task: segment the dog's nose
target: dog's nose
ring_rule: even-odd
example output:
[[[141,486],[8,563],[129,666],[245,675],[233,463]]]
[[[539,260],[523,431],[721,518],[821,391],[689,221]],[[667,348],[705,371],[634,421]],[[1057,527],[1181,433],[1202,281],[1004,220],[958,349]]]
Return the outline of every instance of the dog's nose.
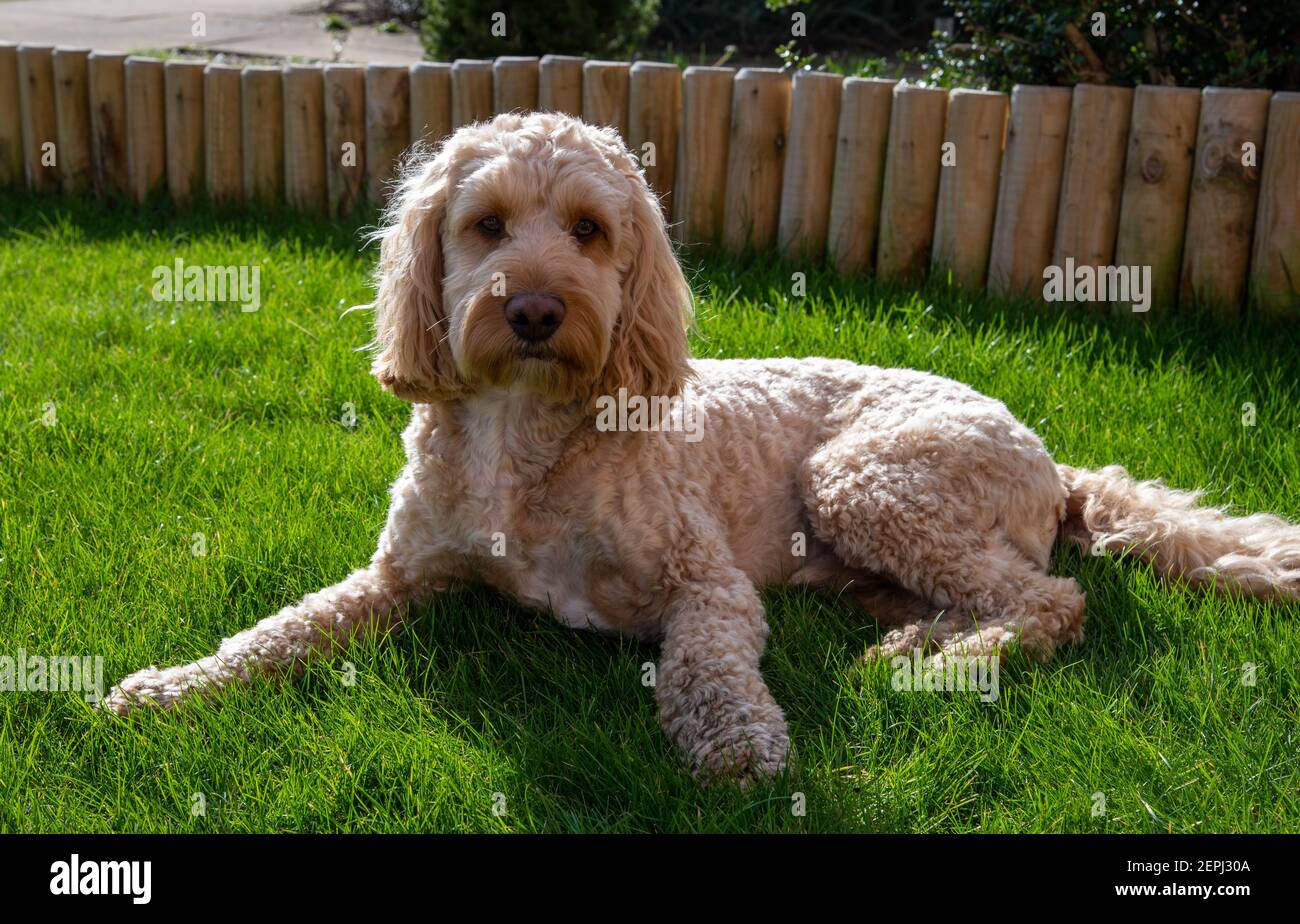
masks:
[[[550,338],[560,326],[565,316],[565,307],[563,301],[554,295],[533,293],[513,295],[505,303],[504,309],[507,322],[519,338],[530,343],[540,343]]]

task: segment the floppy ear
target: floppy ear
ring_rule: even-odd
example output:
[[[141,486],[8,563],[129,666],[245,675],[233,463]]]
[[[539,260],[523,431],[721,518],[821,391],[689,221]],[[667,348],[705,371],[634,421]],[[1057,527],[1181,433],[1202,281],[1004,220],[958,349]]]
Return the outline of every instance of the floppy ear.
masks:
[[[371,370],[383,387],[402,399],[420,403],[455,399],[465,388],[457,373],[448,341],[448,324],[442,301],[443,267],[441,237],[447,203],[447,163],[442,155],[402,184],[388,214],[387,224],[380,232],[381,247],[376,279],[375,320],[377,353]]]
[[[673,252],[660,205],[638,171],[629,175],[637,188],[632,207],[632,261],[622,283],[622,301],[601,386],[602,394],[615,394],[621,386],[631,394],[650,396],[675,396],[680,392],[689,373],[689,348],[686,335],[693,318],[692,293]]]

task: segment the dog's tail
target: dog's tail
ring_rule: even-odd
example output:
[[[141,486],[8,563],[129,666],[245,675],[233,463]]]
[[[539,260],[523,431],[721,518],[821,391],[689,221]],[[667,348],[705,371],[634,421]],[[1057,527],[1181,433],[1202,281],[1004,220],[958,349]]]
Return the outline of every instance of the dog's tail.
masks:
[[[1135,482],[1121,466],[1111,465],[1094,472],[1062,465],[1057,467],[1068,489],[1067,509],[1061,536],[1095,555],[1110,551],[1131,553],[1149,562],[1161,576],[1223,591],[1232,590],[1261,599],[1300,600],[1300,526],[1271,515],[1230,516],[1219,508],[1198,506],[1199,492],[1172,489],[1156,481]]]

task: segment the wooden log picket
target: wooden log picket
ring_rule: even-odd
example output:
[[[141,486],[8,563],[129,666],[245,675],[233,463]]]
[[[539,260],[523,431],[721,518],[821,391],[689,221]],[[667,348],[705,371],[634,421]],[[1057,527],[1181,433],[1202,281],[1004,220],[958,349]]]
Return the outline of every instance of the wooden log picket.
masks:
[[[743,68],[736,75],[733,86],[726,192],[722,238],[723,246],[734,254],[753,249],[770,249],[776,245],[791,96],[791,81],[781,70],[766,68]]]
[[[284,148],[283,89],[281,69],[276,67],[246,67],[241,76],[241,116],[243,192],[246,201],[276,206],[283,201],[284,183]]]
[[[57,143],[57,120],[53,68],[53,48],[45,46],[20,45],[17,50],[18,75],[20,91],[20,105],[26,182],[32,189],[43,192],[58,189],[60,182]]]
[[[409,72],[406,67],[398,66],[368,65],[365,79],[367,175],[369,196],[375,203],[384,204],[389,197],[392,183],[397,176],[401,157],[408,145],[410,136],[409,115]]]
[[[1268,90],[1209,88],[1203,90],[1184,244],[1180,285],[1180,303],[1204,308],[1226,319],[1238,314],[1245,291],[1251,251],[1251,238],[1259,189],[1259,160],[1265,155],[1264,140],[1270,97]]]
[[[671,214],[673,193],[677,170],[678,138],[681,116],[681,70],[674,65],[639,61],[632,66],[630,73],[628,133],[626,139],[632,153],[640,159],[648,182],[657,195],[666,214]]]
[[[428,146],[437,145],[452,132],[452,68],[448,63],[420,62],[410,68],[410,134],[412,143],[420,142]]]
[[[207,194],[217,203],[237,203],[243,200],[241,68],[219,64],[209,64],[204,71],[204,172]]]
[[[954,284],[977,290],[985,285],[995,215],[1009,100],[1005,94],[986,91],[954,90],[949,101],[936,212],[931,267],[940,274],[951,273]]]
[[[1114,262],[1119,266],[1151,266],[1151,290],[1145,304],[1145,310],[1166,311],[1177,303],[1180,266],[1201,95],[1196,89],[1144,85],[1135,89]],[[1139,307],[1131,301],[1115,305],[1118,312],[1130,312]]]
[[[124,81],[127,117],[127,152],[130,192],[137,202],[143,202],[154,192],[165,185],[166,170],[164,92],[164,64],[161,60],[131,56],[124,63]]]
[[[893,94],[897,81],[871,78],[847,78],[843,84],[837,140],[836,164],[833,176],[827,247],[830,263],[842,274],[857,273],[874,267],[880,205]]]
[[[538,106],[539,110],[565,113],[578,117],[582,116],[582,95],[584,58],[560,55],[546,55],[541,58],[539,66],[539,99]]]
[[[493,113],[528,112],[538,109],[539,60],[534,57],[518,57],[505,56],[495,59],[493,66]]]
[[[21,106],[16,104],[20,98],[20,88],[16,45],[12,43],[0,43],[0,115],[0,186],[18,185],[24,178]]]
[[[358,206],[365,190],[365,69],[353,64],[332,64],[325,67],[325,184],[329,194],[329,212],[335,216],[345,216]]]
[[[1274,93],[1270,102],[1266,143],[1267,156],[1264,160],[1255,228],[1250,283],[1253,304],[1266,315],[1300,321],[1300,157],[1295,156],[1300,147],[1300,92]]]
[[[324,115],[324,77],[320,66],[287,66],[283,75],[285,190],[287,202],[291,208],[314,214],[325,214],[328,204]]]
[[[493,62],[488,60],[459,59],[452,64],[452,130],[474,122],[491,119],[493,107]]]
[[[58,147],[61,187],[66,194],[82,194],[93,186],[91,129],[90,120],[88,78],[88,50],[56,48],[52,57],[55,92]]]
[[[682,243],[714,244],[718,241],[723,226],[725,209],[732,92],[735,69],[720,67],[688,67],[683,75],[681,123],[679,132],[675,192],[673,201],[674,235]]]
[[[205,110],[203,98],[205,63],[200,61],[168,60],[164,66],[165,119],[168,194],[177,205],[184,206],[203,190],[205,176],[204,162],[205,146],[204,119]]]
[[[837,75],[807,71],[797,73],[793,78],[789,135],[783,174],[778,233],[778,246],[781,253],[789,260],[820,261],[824,254],[829,218],[843,79]]]
[[[125,72],[126,54],[92,52],[88,59],[88,98],[91,126],[92,177],[96,193],[103,198],[116,198],[127,194],[130,186],[128,160]]]
[[[1063,268],[1072,259],[1075,266],[1103,267],[1110,265],[1114,256],[1133,94],[1131,88],[1078,84],[1073,91],[1065,162],[1058,204],[1052,263]]]
[[[366,172],[365,121],[365,70],[360,65],[327,65],[324,70],[325,98],[325,135],[328,201],[330,214],[339,217],[351,214],[363,198]]]
[[[1051,261],[1059,195],[1063,176],[1072,91],[1066,88],[1016,86],[1011,95],[1011,112],[999,186],[998,203],[989,261],[987,286],[990,293],[1003,296],[1040,295],[1043,287],[1043,271]]]
[[[630,83],[630,65],[624,62],[604,61],[586,61],[583,70],[582,119],[592,124],[614,127],[625,140],[628,134],[628,106]]]
[[[916,279],[923,275],[929,263],[937,201],[948,96],[945,90],[901,84],[895,89],[891,111],[890,134],[882,192],[879,247],[877,258],[877,274],[884,280]]]

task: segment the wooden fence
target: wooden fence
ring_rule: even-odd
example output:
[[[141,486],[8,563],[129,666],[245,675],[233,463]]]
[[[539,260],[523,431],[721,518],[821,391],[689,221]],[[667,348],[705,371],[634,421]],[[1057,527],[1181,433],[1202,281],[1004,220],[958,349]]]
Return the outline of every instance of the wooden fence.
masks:
[[[163,189],[180,208],[200,194],[228,203],[255,200],[336,217],[383,193],[405,148],[418,139],[436,142],[459,126],[506,110],[550,109],[616,127],[643,162],[683,244],[773,250],[794,261],[828,261],[841,272],[912,280],[932,271],[995,294],[1041,294],[1047,266],[1150,266],[1152,310],[1195,304],[1231,317],[1249,303],[1259,312],[1296,318],[1300,303],[1300,93],[1214,88],[1017,87],[1011,94],[926,88],[893,81],[757,68],[689,67],[553,56],[391,66],[342,64],[245,68],[49,47],[0,45],[0,184],[142,199]]]

